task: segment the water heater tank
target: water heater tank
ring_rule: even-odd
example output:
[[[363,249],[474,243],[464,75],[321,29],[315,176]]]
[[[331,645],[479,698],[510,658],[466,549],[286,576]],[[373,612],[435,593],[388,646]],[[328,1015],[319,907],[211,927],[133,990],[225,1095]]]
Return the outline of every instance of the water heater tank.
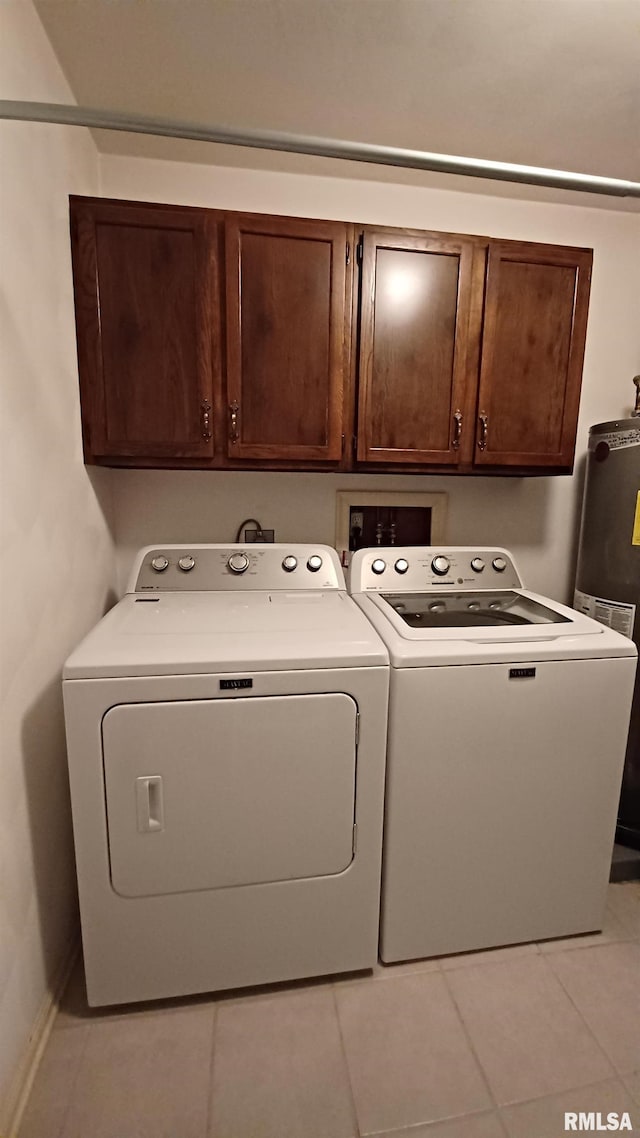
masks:
[[[640,646],[640,417],[594,425],[590,430],[585,489],[574,602],[574,607],[630,637]],[[617,842],[640,850],[640,671],[636,681],[618,818]]]

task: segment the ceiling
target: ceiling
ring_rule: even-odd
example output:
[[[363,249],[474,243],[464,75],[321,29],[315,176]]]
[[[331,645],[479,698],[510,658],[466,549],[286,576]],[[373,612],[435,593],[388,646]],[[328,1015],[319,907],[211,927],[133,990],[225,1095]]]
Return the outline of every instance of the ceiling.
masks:
[[[290,132],[553,168],[640,182],[640,0],[81,0],[35,0],[35,5],[79,105],[240,128]],[[353,169],[354,164],[316,159],[99,130],[94,136],[101,151],[281,169]],[[401,181],[403,171],[387,175]]]

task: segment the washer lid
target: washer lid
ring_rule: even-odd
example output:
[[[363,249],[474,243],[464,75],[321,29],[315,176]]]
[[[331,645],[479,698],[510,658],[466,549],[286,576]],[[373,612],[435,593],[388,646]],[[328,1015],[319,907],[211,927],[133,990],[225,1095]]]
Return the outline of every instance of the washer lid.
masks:
[[[521,593],[513,590],[504,590],[489,592],[484,590],[476,592],[470,591],[461,592],[380,594],[381,598],[400,618],[409,628],[424,629],[492,627],[494,628],[566,623],[571,620],[568,616]]]
[[[100,622],[70,656],[64,668],[64,678],[265,671],[306,668],[377,666],[388,664],[388,655],[378,635],[351,599],[341,590],[283,592],[168,592],[151,595],[127,594]]]
[[[392,666],[407,667],[552,659],[569,659],[636,655],[633,642],[580,613],[547,598],[524,590],[493,592],[446,594],[446,602],[451,608],[424,618],[410,615],[412,607],[427,608],[434,601],[435,593],[420,594],[420,600],[413,594],[354,594],[354,598],[388,646]],[[464,607],[469,603],[481,602],[483,606],[491,596],[502,605],[492,617]],[[397,605],[407,605],[407,612],[398,611]],[[414,599],[416,606],[407,603]]]

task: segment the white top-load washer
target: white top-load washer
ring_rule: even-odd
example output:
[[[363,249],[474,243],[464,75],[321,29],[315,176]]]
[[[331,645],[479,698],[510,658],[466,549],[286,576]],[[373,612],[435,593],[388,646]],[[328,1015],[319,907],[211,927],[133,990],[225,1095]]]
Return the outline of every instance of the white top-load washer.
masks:
[[[347,594],[337,554],[326,546],[272,545],[248,546],[193,545],[145,548],[138,555],[127,594],[100,622],[67,660],[63,681],[73,819],[88,997],[92,1005],[143,1000],[371,967],[377,955],[389,655],[376,632]]]
[[[561,604],[524,590],[513,559],[505,549],[433,548],[362,549],[353,556],[349,591],[389,648],[391,667],[380,957],[390,962],[595,931],[602,926],[636,663],[634,643]]]

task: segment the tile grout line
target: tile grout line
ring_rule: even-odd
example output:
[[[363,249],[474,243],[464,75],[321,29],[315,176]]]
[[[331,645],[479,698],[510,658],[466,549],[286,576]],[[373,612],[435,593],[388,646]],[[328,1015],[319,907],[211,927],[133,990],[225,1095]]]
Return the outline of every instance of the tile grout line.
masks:
[[[385,976],[376,976],[366,977],[361,980],[347,980],[335,982],[335,991],[353,989],[365,983],[371,983],[380,985],[409,977],[427,975],[436,975],[441,970],[434,968],[422,970],[413,970],[402,974]]]
[[[625,918],[626,914],[622,915],[608,902],[607,904],[619,925],[621,926],[626,935],[624,940],[640,940],[640,929],[633,928],[633,930],[630,925],[627,925]],[[618,883],[622,886],[634,883]],[[640,898],[639,896],[638,904],[640,916]]]
[[[502,1107],[497,1107],[497,1116],[502,1130],[505,1138],[511,1138],[512,1133],[504,1116],[503,1109]]]
[[[494,1094],[487,1075],[478,1055],[470,1033],[466,1025],[451,985],[449,982],[446,971],[441,968],[441,973],[448,993],[468,1044],[489,1095],[490,1100],[493,1105],[494,1110],[499,1112],[500,1106]]]
[[[605,1079],[600,1079],[575,1087],[528,1099],[520,1100],[505,1104],[498,1110],[503,1111],[553,1099],[576,1092],[602,1086],[614,1082],[620,1082],[623,1087],[632,1100],[634,1097],[625,1085],[623,1076],[614,1071],[614,1074]]]
[[[427,1128],[436,1128],[453,1123],[464,1122],[469,1119],[488,1117],[491,1113],[497,1117],[505,1138],[510,1138],[499,1115],[499,1111],[491,1111],[487,1108],[468,1112],[464,1114],[451,1115],[425,1122],[412,1123],[406,1126],[394,1127],[390,1129],[369,1131],[365,1135],[361,1135],[361,1138],[396,1138],[411,1138],[411,1133]]]
[[[341,1053],[345,1068],[351,1104],[352,1117],[355,1124],[355,1133],[354,1138],[362,1138],[362,1134],[359,1123],[355,1098],[345,1042],[342,1029],[338,1005],[336,985],[332,981],[331,986],[332,999],[335,1017],[336,1017]]]
[[[622,1074],[614,1061],[598,1038],[578,1006],[560,977],[549,961],[549,970],[551,974],[558,983],[581,1020],[585,1026],[587,1031],[604,1057],[611,1068],[613,1075],[621,1078]],[[605,947],[611,947],[608,945],[600,945],[596,946],[591,946],[599,949]],[[576,1087],[569,1089],[579,1089]],[[629,943],[627,942],[617,942],[620,943]]]
[[[619,937],[615,936],[597,941],[593,939],[597,936],[605,937],[604,926],[600,932],[578,934],[573,937],[550,938],[536,943],[538,947],[538,952],[543,956],[559,955],[563,953],[602,947],[614,944],[627,943],[634,937],[629,932],[615,912],[607,904],[607,909],[621,929],[623,935]],[[568,942],[558,947],[554,947],[556,940]],[[580,943],[585,939],[589,939],[590,943]]]
[[[607,1079],[602,1079],[595,1081],[599,1083],[609,1081],[614,1078],[624,1082],[624,1075],[609,1055],[566,988],[561,979],[554,970],[548,957],[553,958],[555,954],[538,953],[539,958],[543,961],[545,969],[556,980],[585,1027],[588,1034],[595,1043],[597,1048],[609,1066],[611,1072]],[[552,1096],[546,1095],[538,1096],[534,1099],[520,1100],[502,1104],[497,1103],[489,1085],[489,1091],[499,1113],[504,1109],[518,1105],[522,1102],[534,1102]],[[464,1030],[484,1077],[484,1070],[473,1045],[451,987],[447,984],[461,1021]],[[585,1084],[581,1083],[564,1089],[568,1091],[578,1090],[586,1086],[597,1085],[590,1082]],[[588,946],[594,948],[610,947],[609,941],[606,945]],[[552,1093],[565,1093],[565,1090]],[[630,943],[626,941],[617,943]],[[447,975],[443,969],[443,975]]]
[[[213,1112],[214,1104],[213,1100],[215,1056],[218,1019],[218,1006],[214,1002],[213,1011],[211,1035],[211,1047],[209,1065],[209,1081],[207,1099],[205,1138],[213,1138]]]

